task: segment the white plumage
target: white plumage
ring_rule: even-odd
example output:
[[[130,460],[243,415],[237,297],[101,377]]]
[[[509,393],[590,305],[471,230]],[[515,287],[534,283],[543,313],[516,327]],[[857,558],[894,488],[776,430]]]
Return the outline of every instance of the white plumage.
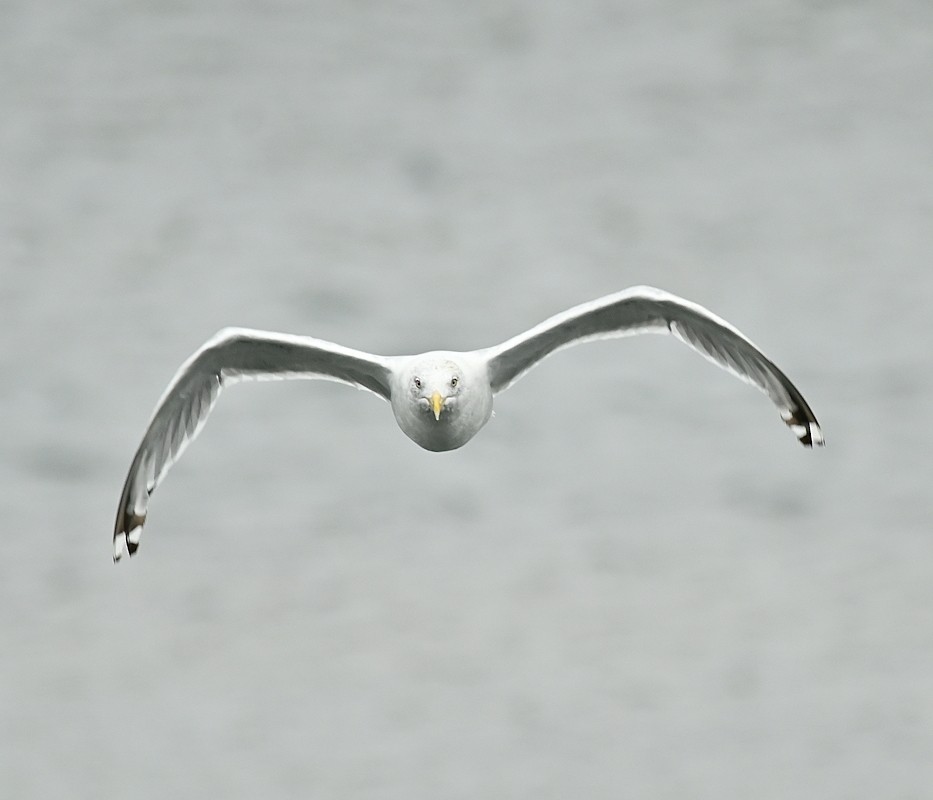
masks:
[[[170,467],[202,428],[223,387],[242,380],[325,379],[346,383],[369,391],[390,402],[400,429],[423,448],[438,451],[461,447],[483,427],[492,414],[493,395],[506,389],[546,356],[562,348],[589,340],[647,333],[672,334],[706,358],[768,395],[800,442],[807,447],[824,444],[823,432],[804,398],[783,372],[738,330],[701,306],[652,287],[634,287],[569,309],[494,347],[466,352],[436,351],[411,356],[378,356],[309,337],[237,328],[224,329],[208,341],[182,365],[159,401],[126,478],[114,529],[114,561],[137,550],[151,495]]]

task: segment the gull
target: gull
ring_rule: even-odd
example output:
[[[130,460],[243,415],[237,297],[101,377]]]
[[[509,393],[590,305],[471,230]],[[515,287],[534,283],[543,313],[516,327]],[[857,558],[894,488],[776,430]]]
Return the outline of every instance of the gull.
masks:
[[[815,416],[800,392],[778,367],[736,328],[700,305],[659,289],[640,285],[575,306],[498,345],[473,351],[434,351],[408,356],[379,356],[310,337],[241,328],[225,328],[210,339],[182,364],[157,404],[125,480],[114,529],[114,562],[137,551],[151,496],[172,465],[201,430],[223,387],[244,380],[324,379],[337,381],[368,391],[388,401],[400,429],[419,446],[430,451],[449,451],[463,446],[483,428],[492,415],[494,396],[505,390],[548,355],[580,342],[646,333],[671,334],[716,365],[767,394],[785,422],[804,447],[821,446],[826,442]]]

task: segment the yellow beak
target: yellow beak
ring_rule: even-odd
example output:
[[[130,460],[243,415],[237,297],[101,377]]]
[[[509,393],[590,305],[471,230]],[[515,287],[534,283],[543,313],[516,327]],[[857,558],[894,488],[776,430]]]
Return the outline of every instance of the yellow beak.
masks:
[[[432,409],[436,420],[439,421],[440,415],[443,407],[444,399],[439,392],[435,391],[430,398]]]

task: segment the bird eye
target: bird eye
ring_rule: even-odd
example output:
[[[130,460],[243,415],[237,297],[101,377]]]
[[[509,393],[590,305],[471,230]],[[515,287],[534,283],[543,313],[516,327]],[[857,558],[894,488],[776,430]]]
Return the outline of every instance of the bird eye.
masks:
[[[422,386],[422,382],[420,378],[416,377],[415,377],[413,382],[414,382],[415,387],[420,389]]]
[[[451,387],[455,387],[458,383],[458,376],[457,378],[456,376],[451,378],[450,383]]]

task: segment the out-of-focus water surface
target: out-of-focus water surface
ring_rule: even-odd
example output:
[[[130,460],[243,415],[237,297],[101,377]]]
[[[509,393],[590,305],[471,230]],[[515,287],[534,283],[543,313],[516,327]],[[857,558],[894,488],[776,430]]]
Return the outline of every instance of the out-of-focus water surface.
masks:
[[[922,798],[933,785],[933,505],[930,494],[933,303],[933,11],[927,1],[884,3],[727,2],[415,3],[6,2],[0,8],[0,789],[3,797],[680,798]],[[497,400],[497,417],[465,450],[439,455],[420,451],[397,430],[387,405],[332,383],[247,384],[225,394],[206,429],[156,494],[138,559],[111,565],[111,525],[125,471],[154,403],[181,360],[223,324],[302,332],[385,354],[494,344],[565,307],[635,283],[652,283],[710,306],[757,341],[797,382],[824,424],[829,446],[819,453],[800,448],[765,398],[660,336],[594,344],[558,354]]]

